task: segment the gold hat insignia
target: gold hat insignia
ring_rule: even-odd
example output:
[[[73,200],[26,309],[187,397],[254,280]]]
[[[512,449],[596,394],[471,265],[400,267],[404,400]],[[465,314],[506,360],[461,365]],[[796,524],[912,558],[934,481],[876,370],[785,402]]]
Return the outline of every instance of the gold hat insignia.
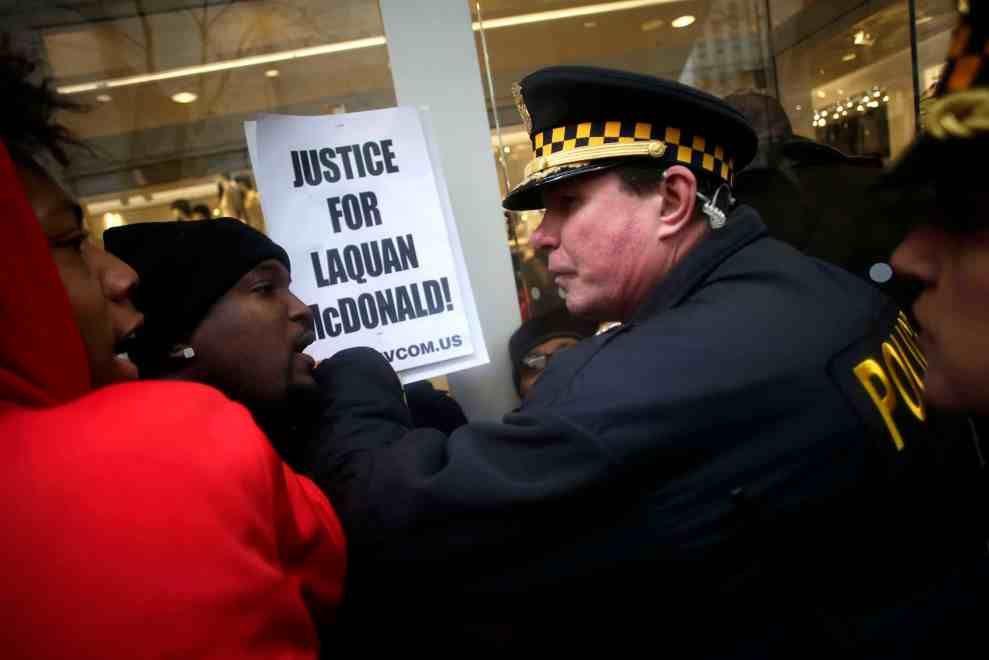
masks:
[[[512,84],[512,92],[516,106],[520,115],[527,134],[531,134],[532,128],[532,122],[530,114],[526,106],[522,93],[522,87],[518,82]]]

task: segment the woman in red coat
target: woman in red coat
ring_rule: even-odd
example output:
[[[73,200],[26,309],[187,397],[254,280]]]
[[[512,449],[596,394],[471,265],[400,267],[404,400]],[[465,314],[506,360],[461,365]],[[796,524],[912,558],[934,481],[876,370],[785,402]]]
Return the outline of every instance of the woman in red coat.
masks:
[[[65,133],[49,121],[58,101],[49,91],[26,83],[30,67],[21,59],[0,55],[0,89],[6,105],[0,116],[0,211],[4,238],[0,243],[0,435],[5,453],[0,469],[0,584],[0,658],[315,658],[320,650],[316,630],[332,622],[343,588],[346,543],[331,504],[310,481],[294,473],[280,459],[244,409],[209,387],[182,382],[132,382],[137,370],[121,352],[142,321],[128,299],[137,279],[128,267],[86,240],[79,208],[59,184],[48,162],[65,159],[60,146]]]

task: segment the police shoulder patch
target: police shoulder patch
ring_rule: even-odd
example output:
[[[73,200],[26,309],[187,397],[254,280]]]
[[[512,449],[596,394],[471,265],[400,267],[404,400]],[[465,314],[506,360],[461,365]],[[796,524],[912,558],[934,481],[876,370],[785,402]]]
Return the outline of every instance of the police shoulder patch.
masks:
[[[917,336],[905,314],[890,303],[868,334],[833,358],[829,368],[833,379],[865,421],[883,440],[878,443],[882,453],[894,456],[905,451],[930,433],[926,424],[928,415],[924,400],[924,377],[927,361],[916,340]]]

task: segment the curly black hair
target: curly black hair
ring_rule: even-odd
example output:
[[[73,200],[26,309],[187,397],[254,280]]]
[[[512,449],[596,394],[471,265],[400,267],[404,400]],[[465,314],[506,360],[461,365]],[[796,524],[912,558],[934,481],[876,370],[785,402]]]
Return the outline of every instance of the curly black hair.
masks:
[[[37,68],[37,64],[28,58],[11,50],[8,40],[4,39],[0,44],[0,136],[15,160],[22,162],[31,162],[33,155],[40,151],[47,151],[64,167],[70,160],[66,148],[73,146],[82,146],[80,141],[73,137],[67,129],[53,119],[58,111],[85,111],[84,107],[54,90],[51,79],[46,78],[36,85],[30,78]]]

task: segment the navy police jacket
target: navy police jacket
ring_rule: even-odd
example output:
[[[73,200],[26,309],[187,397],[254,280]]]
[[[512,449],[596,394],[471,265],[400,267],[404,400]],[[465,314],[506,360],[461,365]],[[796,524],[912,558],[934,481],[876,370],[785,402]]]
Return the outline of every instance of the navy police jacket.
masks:
[[[922,396],[923,359],[908,320],[879,292],[855,277],[770,238],[754,210],[739,206],[723,229],[711,233],[660,282],[632,319],[555,357],[528,399],[500,423],[471,423],[446,435],[412,427],[397,380],[386,362],[367,348],[342,352],[316,370],[323,392],[323,431],[312,452],[312,469],[343,521],[350,543],[352,611],[380,616],[385,603],[406,618],[445,612],[431,621],[514,621],[511,637],[559,651],[561,638],[584,650],[637,632],[690,643],[695,655],[768,654],[796,643],[798,652],[883,648],[891,630],[902,628],[904,607],[941,578],[942,555],[961,552],[944,507],[950,491],[943,446],[935,439]]]

